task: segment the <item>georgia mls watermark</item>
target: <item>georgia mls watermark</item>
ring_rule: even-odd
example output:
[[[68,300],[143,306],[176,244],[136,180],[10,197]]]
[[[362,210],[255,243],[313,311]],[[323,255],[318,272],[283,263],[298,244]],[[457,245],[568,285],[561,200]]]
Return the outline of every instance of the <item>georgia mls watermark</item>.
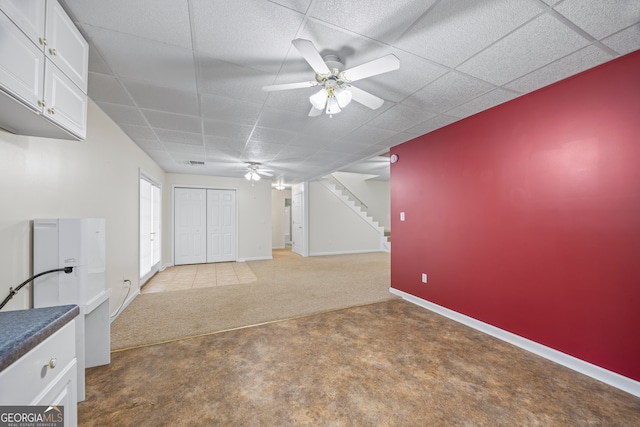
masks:
[[[0,427],[64,427],[64,406],[0,406]]]

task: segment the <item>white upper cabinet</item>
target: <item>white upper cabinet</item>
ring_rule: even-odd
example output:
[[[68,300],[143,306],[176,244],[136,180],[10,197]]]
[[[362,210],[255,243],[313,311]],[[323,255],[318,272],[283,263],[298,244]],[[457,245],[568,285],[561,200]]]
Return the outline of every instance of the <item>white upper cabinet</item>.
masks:
[[[0,0],[0,127],[15,134],[70,139],[85,139],[86,133],[88,70],[88,45],[63,9],[56,0]]]
[[[3,89],[35,110],[40,110],[43,97],[44,55],[35,44],[31,43],[18,27],[12,24],[8,17],[0,12],[0,81]]]
[[[87,93],[88,69],[88,59],[89,51],[88,44],[84,39],[64,10],[56,0],[47,0],[46,29],[46,42],[45,53],[83,92]]]
[[[45,71],[45,79],[47,83],[45,87],[44,101],[44,109],[43,113],[46,117],[74,134],[82,139],[86,138],[86,127],[87,95],[77,90],[74,83],[63,72],[47,60]]]
[[[31,40],[34,44],[43,46],[45,42],[45,15],[46,9],[45,4],[45,0],[0,0],[0,7],[5,13]]]

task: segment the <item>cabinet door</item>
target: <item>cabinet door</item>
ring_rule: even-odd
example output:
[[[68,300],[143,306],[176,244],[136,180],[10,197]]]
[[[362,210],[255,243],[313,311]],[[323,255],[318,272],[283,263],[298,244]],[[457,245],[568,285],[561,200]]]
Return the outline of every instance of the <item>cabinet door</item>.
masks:
[[[43,87],[44,55],[9,19],[6,15],[0,12],[0,87],[6,92],[25,103],[34,110],[41,111],[39,104],[43,99]]]
[[[46,106],[42,115],[83,140],[86,136],[87,95],[83,92],[60,70],[48,60],[46,60],[45,69],[45,93],[44,97]]]
[[[77,364],[75,358],[73,362],[65,367],[64,371],[51,386],[40,395],[30,405],[63,407],[64,413],[64,427],[73,427],[77,426],[77,391],[76,387],[77,381]]]
[[[66,13],[56,0],[47,0],[46,35],[47,45],[45,51],[47,57],[51,60],[85,93],[87,93],[88,71],[88,57],[89,51],[87,43]]]
[[[44,43],[45,31],[45,15],[46,7],[45,0],[0,0],[0,7],[11,20],[31,39],[34,44],[40,45]]]

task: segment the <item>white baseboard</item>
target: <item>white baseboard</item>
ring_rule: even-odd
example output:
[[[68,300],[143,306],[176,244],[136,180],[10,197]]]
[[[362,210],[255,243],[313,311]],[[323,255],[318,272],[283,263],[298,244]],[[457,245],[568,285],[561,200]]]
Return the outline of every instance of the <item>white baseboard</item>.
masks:
[[[324,252],[319,252],[309,253],[309,256],[322,256],[341,255],[358,254],[362,253],[385,252],[383,249],[377,248],[379,249],[361,250],[346,251]]]
[[[271,260],[274,258],[271,256],[267,256],[269,257],[256,257],[240,258],[236,261],[239,262],[253,261],[266,260]]]
[[[131,294],[124,302],[121,308],[113,315],[111,315],[110,319],[110,323],[114,321],[128,306],[139,294],[140,296],[140,289],[136,289],[136,291]]]
[[[412,303],[497,338],[571,369],[636,396],[640,398],[640,382],[634,380],[551,348],[504,330],[451,310],[394,288],[390,288],[390,292]]]

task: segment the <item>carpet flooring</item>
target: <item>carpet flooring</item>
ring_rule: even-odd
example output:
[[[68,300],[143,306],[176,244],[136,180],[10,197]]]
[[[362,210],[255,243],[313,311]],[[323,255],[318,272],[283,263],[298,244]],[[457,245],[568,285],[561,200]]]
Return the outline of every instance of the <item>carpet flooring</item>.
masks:
[[[528,352],[400,299],[381,302],[162,344],[113,353],[111,364],[88,369],[86,379],[87,399],[78,406],[79,426],[92,426],[411,426],[640,426],[640,399]]]
[[[273,260],[253,261],[247,263],[258,280],[244,284],[198,288],[194,287],[174,292],[141,293],[118,317],[111,325],[111,347],[112,351],[171,341],[184,338],[291,318],[396,298],[389,293],[390,281],[390,253],[382,252],[335,256],[302,257],[288,250],[273,251]]]

